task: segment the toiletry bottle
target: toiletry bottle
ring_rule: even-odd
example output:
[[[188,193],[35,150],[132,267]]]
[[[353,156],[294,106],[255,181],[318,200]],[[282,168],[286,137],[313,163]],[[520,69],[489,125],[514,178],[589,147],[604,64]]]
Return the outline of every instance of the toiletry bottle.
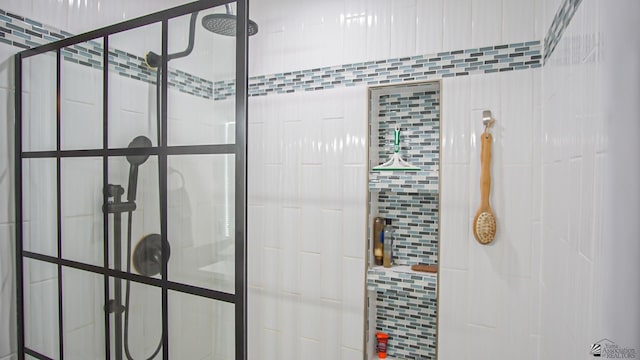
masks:
[[[375,265],[383,265],[383,247],[381,241],[381,237],[383,233],[384,229],[384,219],[381,217],[375,217],[373,225],[373,251],[374,261]]]
[[[389,337],[389,335],[385,333],[379,332],[377,332],[376,335],[377,342],[376,347],[379,359],[383,359],[387,357],[387,348]]]
[[[386,224],[384,228],[383,237],[383,266],[387,268],[391,267],[393,259],[393,232],[392,223],[391,219],[386,219]]]

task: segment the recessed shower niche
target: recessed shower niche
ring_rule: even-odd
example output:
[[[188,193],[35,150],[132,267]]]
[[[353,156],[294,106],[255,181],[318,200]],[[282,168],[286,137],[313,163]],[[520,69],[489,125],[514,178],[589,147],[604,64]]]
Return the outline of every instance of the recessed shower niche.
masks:
[[[439,232],[440,107],[441,81],[375,87],[369,88],[369,190],[367,242],[368,246],[366,347],[367,359],[378,359],[376,333],[388,334],[387,359],[436,359],[437,329],[437,275]],[[389,246],[391,236],[391,264],[385,257],[381,264],[379,246]],[[391,222],[384,226],[394,231],[381,237],[377,217]],[[411,270],[413,265],[431,265],[428,272]],[[402,159],[405,163],[398,161],[386,163],[395,156]]]

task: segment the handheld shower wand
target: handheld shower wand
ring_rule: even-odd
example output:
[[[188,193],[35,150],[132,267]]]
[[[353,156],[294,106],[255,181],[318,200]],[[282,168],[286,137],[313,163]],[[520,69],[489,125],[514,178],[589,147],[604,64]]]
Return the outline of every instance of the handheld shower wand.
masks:
[[[128,162],[130,163],[130,168],[128,184],[127,197],[127,202],[135,202],[137,193],[137,188],[138,170],[139,166],[146,162],[150,155],[146,154],[147,155],[129,155],[126,157]],[[152,147],[152,143],[150,139],[145,136],[141,135],[133,139],[128,146],[128,148],[148,148]]]
[[[133,213],[136,208],[137,189],[139,166],[148,160],[150,154],[130,155],[125,156],[130,165],[126,202],[121,202],[121,197],[124,193],[122,186],[109,184],[105,191],[108,197],[114,199],[103,206],[104,211],[114,215],[114,266],[116,270],[122,271],[122,245],[121,230],[122,214],[127,212],[127,239],[126,272],[131,273],[132,231],[132,223]],[[126,279],[125,300],[122,304],[122,279],[115,277],[114,282],[114,297],[106,306],[106,310],[115,315],[115,332],[116,360],[123,360],[122,350],[124,347],[124,354],[128,360],[133,360],[129,350],[128,341],[130,290],[130,281]],[[144,262],[148,271],[139,271],[142,275],[153,276],[160,272],[163,263],[168,262],[169,246],[165,239],[164,247],[159,234],[153,234],[144,237],[155,241],[147,241],[137,246],[135,251],[141,254],[134,254],[134,262]],[[128,148],[149,148],[153,146],[151,140],[145,136],[138,136],[129,143]],[[148,360],[155,358],[162,347],[162,341],[160,341],[156,349]],[[163,246],[168,253],[163,254]],[[124,313],[124,325],[122,317]]]

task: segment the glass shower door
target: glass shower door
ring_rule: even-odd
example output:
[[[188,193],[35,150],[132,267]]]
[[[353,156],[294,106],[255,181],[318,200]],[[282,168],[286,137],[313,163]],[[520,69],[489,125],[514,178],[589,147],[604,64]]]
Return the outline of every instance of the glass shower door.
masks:
[[[246,31],[223,35],[214,31],[211,21],[237,14],[240,29],[246,24],[247,3],[203,0],[25,51],[16,55],[16,257],[18,284],[18,342],[20,359],[246,359],[246,102],[247,92]]]

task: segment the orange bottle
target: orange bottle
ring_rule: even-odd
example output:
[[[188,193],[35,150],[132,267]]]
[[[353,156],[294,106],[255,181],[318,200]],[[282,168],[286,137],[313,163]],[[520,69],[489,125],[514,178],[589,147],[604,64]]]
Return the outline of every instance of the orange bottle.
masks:
[[[377,346],[378,358],[383,359],[387,357],[387,345],[389,337],[389,335],[385,333],[379,332],[376,333],[377,342]]]

